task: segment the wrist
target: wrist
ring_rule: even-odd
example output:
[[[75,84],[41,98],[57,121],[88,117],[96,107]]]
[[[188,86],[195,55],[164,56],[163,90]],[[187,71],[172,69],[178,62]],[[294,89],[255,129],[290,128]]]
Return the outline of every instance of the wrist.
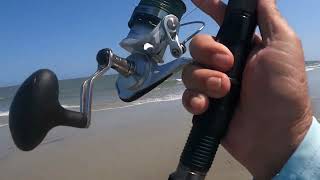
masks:
[[[279,128],[281,129],[278,132],[274,131],[268,132],[277,134],[278,139],[274,138],[272,142],[267,143],[267,146],[261,146],[260,150],[255,151],[257,152],[252,152],[253,156],[253,160],[248,169],[256,180],[263,179],[270,179],[280,172],[283,167],[302,142],[307,133],[310,128],[312,121],[312,113],[310,109],[302,118],[294,121],[295,122],[286,129]]]
[[[292,179],[319,179],[320,175],[319,168],[320,170],[320,163],[319,165],[320,156],[319,152],[320,148],[320,140],[319,135],[320,129],[320,125],[316,118],[313,116],[312,124],[305,137],[296,150],[280,171],[276,176],[272,178],[273,180]]]

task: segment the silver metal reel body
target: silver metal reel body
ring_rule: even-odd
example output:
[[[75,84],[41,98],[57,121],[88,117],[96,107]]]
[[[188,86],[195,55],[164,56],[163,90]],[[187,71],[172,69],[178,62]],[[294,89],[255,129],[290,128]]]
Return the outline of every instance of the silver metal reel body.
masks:
[[[139,24],[133,26],[127,38],[121,41],[120,45],[129,52],[133,54],[126,59],[136,65],[134,73],[129,76],[120,73],[116,85],[119,96],[123,101],[129,102],[135,100],[169,77],[169,76],[178,71],[184,66],[192,62],[192,58],[180,58],[186,51],[185,45],[186,41],[184,41],[184,44],[180,43],[178,35],[181,25],[178,18],[173,15],[166,15],[163,19],[154,29],[150,29],[150,27]],[[163,65],[160,64],[164,63],[163,57],[168,46],[173,57],[179,58]],[[144,34],[139,33],[144,31]]]
[[[83,84],[81,88],[81,96],[80,111],[86,115],[88,120],[87,127],[90,127],[91,115],[91,108],[93,92],[93,83],[95,79],[104,74],[111,68],[120,73],[116,82],[116,86],[120,99],[126,102],[134,101],[150,91],[168,78],[174,73],[182,69],[186,65],[192,62],[193,58],[187,58],[181,57],[186,51],[185,44],[204,28],[204,22],[198,21],[181,24],[176,16],[172,15],[166,15],[163,19],[154,29],[138,24],[131,28],[129,35],[119,43],[126,50],[132,54],[126,58],[122,58],[114,54],[111,49],[103,49],[97,54],[98,67],[97,71],[88,79]],[[192,24],[201,24],[202,26],[194,33],[181,43],[180,44],[178,35],[180,27]],[[165,64],[163,58],[166,50],[168,46],[173,57],[178,58]]]
[[[182,45],[180,44],[178,36],[180,25],[179,19],[173,15],[166,15],[163,19],[156,27],[152,29],[152,26],[147,26],[144,24],[135,24],[131,29],[127,37],[120,42],[120,46],[126,50],[131,53],[139,53],[148,55],[150,58],[158,63],[163,63],[163,57],[167,47],[169,45],[171,52],[176,52],[171,54],[176,58],[179,58],[185,51]]]

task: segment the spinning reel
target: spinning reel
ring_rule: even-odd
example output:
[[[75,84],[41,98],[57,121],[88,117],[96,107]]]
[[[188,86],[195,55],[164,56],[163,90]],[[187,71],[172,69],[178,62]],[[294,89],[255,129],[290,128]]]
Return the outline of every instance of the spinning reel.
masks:
[[[21,86],[14,99],[10,109],[10,128],[14,141],[19,148],[25,151],[30,151],[40,144],[50,129],[57,126],[70,126],[80,128],[89,128],[91,120],[91,110],[94,80],[103,75],[111,68],[117,71],[119,75],[115,85],[120,99],[126,102],[134,101],[147,93],[167,79],[174,73],[178,71],[185,65],[193,61],[191,58],[180,58],[186,51],[185,45],[190,39],[204,28],[205,23],[200,21],[191,22],[181,25],[180,20],[182,16],[186,11],[186,5],[180,0],[142,0],[135,9],[131,18],[128,24],[130,29],[128,36],[120,42],[120,46],[132,54],[126,58],[120,57],[113,53],[111,49],[103,49],[99,51],[96,58],[98,65],[97,70],[90,78],[83,82],[81,87],[80,102],[80,112],[76,112],[65,109],[61,106],[58,100],[58,81],[55,74],[49,70],[40,70],[32,74]],[[201,26],[198,30],[181,43],[179,40],[179,28],[191,24],[200,24]],[[163,57],[168,46],[172,55],[177,59],[163,65],[164,62]]]
[[[103,49],[99,51],[96,58],[98,65],[96,72],[82,84],[80,98],[80,112],[71,111],[62,107],[58,101],[59,87],[56,75],[51,70],[40,70],[32,74],[21,86],[17,92],[10,107],[9,126],[14,141],[18,148],[25,151],[31,151],[40,144],[50,130],[57,126],[68,126],[80,128],[89,128],[91,120],[91,110],[94,80],[106,73],[111,68],[119,72],[116,87],[120,99],[126,102],[134,101],[150,91],[183,67],[194,60],[181,57],[186,51],[186,43],[204,28],[205,22],[197,21],[181,24],[180,19],[186,11],[186,7],[182,0],[141,0],[139,4],[135,9],[128,24],[130,29],[128,36],[119,43],[127,51],[132,54],[126,58],[119,57],[113,53],[111,49]],[[231,91],[227,96],[221,99],[211,99],[208,111],[193,118],[193,127],[184,149],[176,172],[169,177],[170,180],[203,180],[213,161],[221,139],[226,131],[239,97],[242,73],[250,50],[251,41],[256,27],[256,0],[229,0],[224,21],[215,39],[229,48],[233,54],[235,60],[233,69],[228,74],[232,82]],[[180,43],[179,38],[179,28],[191,24],[201,24],[200,28],[185,40]],[[172,55],[176,59],[164,65],[163,57],[168,46]]]

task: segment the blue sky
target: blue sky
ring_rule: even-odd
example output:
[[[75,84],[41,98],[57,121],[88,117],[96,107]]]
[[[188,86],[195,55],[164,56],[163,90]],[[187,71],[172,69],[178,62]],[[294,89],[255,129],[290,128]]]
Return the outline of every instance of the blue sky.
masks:
[[[0,60],[1,64],[0,79],[0,86],[12,85],[21,83],[28,75],[40,68],[48,68],[57,73],[59,79],[82,77],[87,76],[94,72],[96,68],[95,56],[98,50],[108,47],[113,49],[114,52],[125,57],[128,54],[117,45],[127,35],[128,31],[127,23],[135,6],[140,0],[92,0],[88,1],[80,0],[1,0],[0,5]],[[318,33],[320,30],[320,13],[319,9],[320,5],[320,1],[316,0],[310,0],[306,1],[298,0],[278,0],[280,10],[301,38],[304,46],[306,59],[311,60],[320,59],[320,37]],[[207,25],[203,33],[216,34],[218,30],[217,25],[207,16],[199,10],[197,10],[182,20],[185,22],[195,20],[200,20],[205,21]],[[184,0],[190,12],[194,7],[190,0]],[[181,30],[182,36],[191,31],[192,27]]]

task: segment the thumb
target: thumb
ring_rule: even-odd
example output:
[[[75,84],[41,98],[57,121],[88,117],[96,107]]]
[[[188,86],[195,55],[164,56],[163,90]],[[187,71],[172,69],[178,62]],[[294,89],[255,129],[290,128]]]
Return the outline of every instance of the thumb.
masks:
[[[282,40],[287,41],[291,39],[296,38],[296,34],[295,33],[282,16],[278,10],[276,4],[276,0],[258,0],[258,21],[263,41],[268,44],[271,41]]]

